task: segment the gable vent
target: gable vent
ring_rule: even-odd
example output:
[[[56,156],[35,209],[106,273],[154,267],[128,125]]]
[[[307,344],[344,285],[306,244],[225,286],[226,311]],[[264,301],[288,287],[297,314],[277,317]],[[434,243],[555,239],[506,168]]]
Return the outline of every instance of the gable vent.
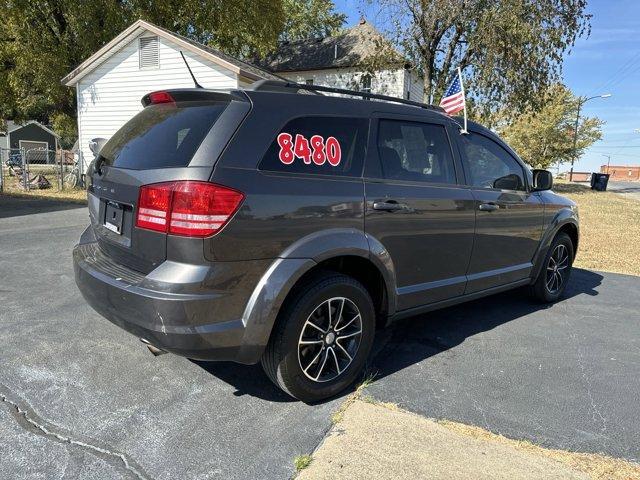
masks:
[[[158,36],[152,37],[144,37],[139,39],[139,69],[155,69],[159,68],[159,47]]]

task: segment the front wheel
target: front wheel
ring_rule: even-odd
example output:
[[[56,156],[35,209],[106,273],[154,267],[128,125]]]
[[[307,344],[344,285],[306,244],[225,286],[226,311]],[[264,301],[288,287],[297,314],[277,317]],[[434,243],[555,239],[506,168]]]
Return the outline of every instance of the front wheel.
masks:
[[[535,298],[540,301],[549,303],[558,300],[563,294],[565,290],[570,276],[574,254],[574,248],[570,237],[566,233],[561,233],[557,235],[548,251],[544,261],[543,267],[536,281],[532,287],[532,293]]]
[[[276,385],[295,398],[307,402],[313,402],[332,397],[353,383],[363,368],[372,346],[375,328],[375,314],[372,300],[366,288],[353,278],[337,273],[329,273],[318,277],[297,290],[283,307],[262,360],[263,369]]]

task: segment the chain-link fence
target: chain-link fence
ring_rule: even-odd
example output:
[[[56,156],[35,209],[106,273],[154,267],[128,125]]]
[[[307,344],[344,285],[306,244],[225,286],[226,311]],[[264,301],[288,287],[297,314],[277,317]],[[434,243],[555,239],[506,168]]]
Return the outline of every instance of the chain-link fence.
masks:
[[[81,179],[78,155],[66,150],[49,150],[38,148],[27,149],[23,148],[12,149],[0,148],[0,192],[45,190],[50,189],[61,191],[80,187]]]

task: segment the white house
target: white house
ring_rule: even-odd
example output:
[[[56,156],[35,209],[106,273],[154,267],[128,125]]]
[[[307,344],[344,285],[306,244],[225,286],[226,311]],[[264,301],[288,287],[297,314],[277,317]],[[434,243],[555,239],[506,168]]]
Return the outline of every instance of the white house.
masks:
[[[265,58],[255,62],[258,66],[298,83],[311,84],[356,90],[380,94],[422,102],[424,97],[424,83],[421,77],[372,25],[362,18],[359,23],[341,35],[282,43],[276,51]],[[370,72],[375,63],[370,62],[383,47],[392,59],[383,67],[377,67],[375,71]]]
[[[78,144],[86,163],[94,157],[87,144],[93,138],[108,138],[133,116],[142,109],[141,99],[145,94],[155,90],[174,88],[194,87],[193,81],[182,59],[180,52],[184,54],[198,82],[206,88],[228,90],[248,85],[257,80],[279,78],[266,71],[145,21],[138,20],[62,79],[62,83],[76,88],[77,96]]]
[[[261,62],[261,67],[248,63],[147,22],[138,20],[62,79],[64,85],[77,88],[78,146],[86,165],[93,157],[88,145],[92,138],[109,138],[134,115],[142,109],[140,100],[145,94],[155,90],[192,87],[193,81],[179,53],[184,54],[198,82],[206,88],[226,90],[247,86],[258,80],[287,78],[298,82],[354,89],[418,100],[422,99],[422,81],[405,65],[397,65],[370,75],[363,73],[362,63],[373,50],[375,42],[382,36],[365,21],[340,36],[281,45],[275,53]]]

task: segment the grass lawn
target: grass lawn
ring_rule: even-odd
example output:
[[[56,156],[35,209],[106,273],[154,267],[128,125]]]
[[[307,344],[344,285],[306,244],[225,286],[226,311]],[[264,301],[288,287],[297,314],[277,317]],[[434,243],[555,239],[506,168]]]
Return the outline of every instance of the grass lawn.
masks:
[[[579,210],[581,234],[577,257],[574,265],[581,268],[629,274],[640,275],[640,246],[635,242],[640,242],[640,202],[612,192],[597,192],[584,185],[557,182],[554,187],[554,191],[570,198],[578,204]]]

